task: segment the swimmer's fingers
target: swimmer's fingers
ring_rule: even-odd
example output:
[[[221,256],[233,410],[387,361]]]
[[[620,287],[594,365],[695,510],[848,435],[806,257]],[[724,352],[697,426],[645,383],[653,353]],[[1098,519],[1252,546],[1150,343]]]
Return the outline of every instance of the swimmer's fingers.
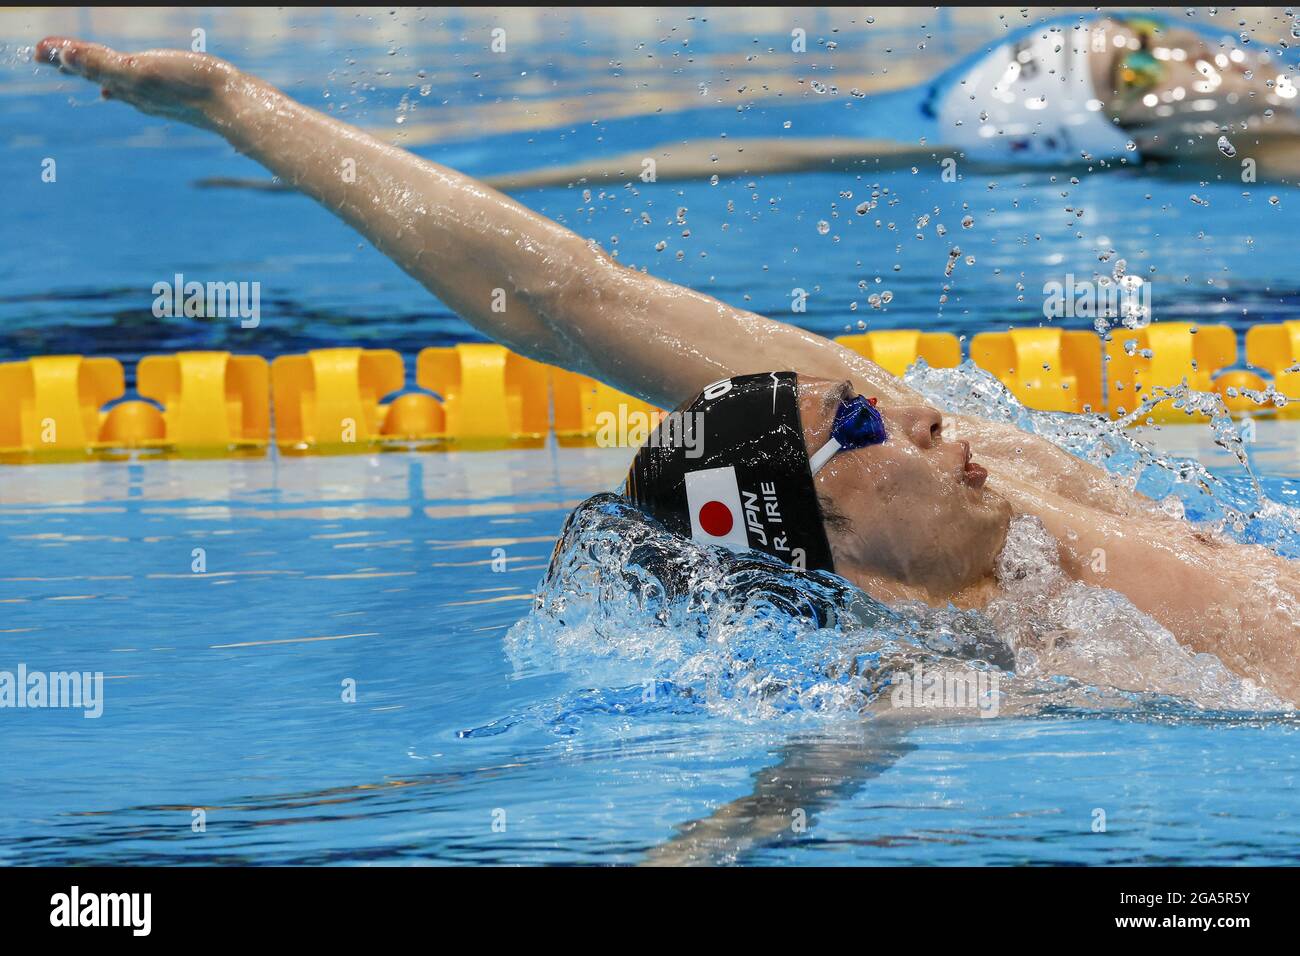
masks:
[[[207,100],[238,73],[229,63],[209,55],[176,50],[155,50],[132,54],[123,54],[99,44],[59,37],[48,37],[37,45],[34,58],[101,85],[104,97],[122,100],[148,113],[166,116],[202,125]]]
[[[93,82],[102,82],[106,76],[120,72],[125,57],[107,46],[71,38],[51,36],[39,41],[33,57],[36,62],[55,66],[62,72],[81,76]]]

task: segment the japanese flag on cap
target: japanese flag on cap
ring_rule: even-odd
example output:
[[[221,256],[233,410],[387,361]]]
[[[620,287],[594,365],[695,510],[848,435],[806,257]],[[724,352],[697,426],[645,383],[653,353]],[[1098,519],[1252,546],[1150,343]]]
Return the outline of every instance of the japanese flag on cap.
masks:
[[[671,532],[704,544],[719,545],[738,552],[756,550],[803,570],[835,570],[800,419],[797,373],[785,370],[737,376],[711,385],[672,413],[691,416],[697,441],[689,447],[664,431],[667,417],[635,456],[624,487],[625,496]],[[751,502],[748,514],[742,503]]]
[[[725,546],[735,551],[743,551],[749,548],[735,466],[725,466],[686,473],[684,477],[693,540],[701,543]]]

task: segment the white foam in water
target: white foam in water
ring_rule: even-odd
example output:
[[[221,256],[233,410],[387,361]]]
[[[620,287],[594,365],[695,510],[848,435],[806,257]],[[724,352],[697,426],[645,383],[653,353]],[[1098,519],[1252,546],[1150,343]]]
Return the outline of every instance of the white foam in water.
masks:
[[[1114,474],[1116,482],[1129,489],[1141,486],[1145,493],[1158,500],[1173,495],[1194,510],[1211,531],[1240,534],[1253,525],[1252,541],[1277,550],[1284,543],[1300,542],[1300,510],[1265,498],[1251,469],[1242,438],[1219,394],[1191,390],[1187,385],[1153,389],[1138,407],[1114,422],[1099,414],[1086,415],[1038,411],[1025,407],[993,376],[968,360],[958,368],[933,369],[921,361],[904,376],[904,381],[942,410],[1014,425],[1049,440],[1065,450]],[[1207,425],[1188,424],[1174,427],[1209,427],[1216,443],[1235,457],[1252,485],[1247,495],[1226,486],[1196,460],[1163,455],[1135,437],[1128,426],[1146,421],[1152,408],[1161,404],[1211,418]],[[1264,392],[1243,391],[1263,407],[1275,399],[1272,388]],[[1169,510],[1173,502],[1163,502]]]
[[[1047,679],[1062,674],[1082,683],[1140,693],[1179,698],[1202,708],[1234,710],[1282,710],[1287,703],[1227,669],[1214,655],[1195,652],[1179,644],[1171,633],[1116,592],[1070,580],[1060,568],[1057,542],[1034,516],[1020,515],[1013,518],[1005,547],[997,562],[997,577],[1005,592],[983,611],[1014,649],[1018,677]]]
[[[889,705],[891,682],[917,666],[998,673],[1001,714],[1039,713],[1044,707],[1137,710],[1178,708],[1268,712],[1292,706],[1225,667],[1215,656],[1190,650],[1119,593],[1070,580],[1060,568],[1057,542],[1034,516],[1016,516],[996,568],[1004,593],[981,612],[930,608],[916,603],[888,608],[830,574],[801,575],[764,556],[740,559],[669,535],[612,496],[602,496],[578,509],[567,525],[532,614],[511,629],[505,644],[519,674],[564,673],[569,690],[530,716],[566,728],[585,713],[615,711],[629,716],[668,709],[699,709],[740,720],[856,718]],[[1295,540],[1298,511],[1263,498],[1257,486],[1245,493],[1228,489],[1196,461],[1163,457],[1132,437],[1121,420],[1027,410],[995,378],[967,363],[958,369],[915,368],[905,380],[946,411],[1016,424],[1108,469],[1120,484],[1154,488],[1166,511],[1181,517],[1184,507],[1209,520],[1205,527],[1273,543]],[[1181,389],[1169,392],[1181,406],[1210,413],[1217,440],[1247,462],[1219,398]]]

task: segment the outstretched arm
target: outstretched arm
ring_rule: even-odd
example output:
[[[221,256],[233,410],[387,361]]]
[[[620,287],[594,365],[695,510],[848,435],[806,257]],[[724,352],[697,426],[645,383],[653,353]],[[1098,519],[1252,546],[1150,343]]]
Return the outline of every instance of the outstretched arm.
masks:
[[[109,98],[121,99],[145,111],[213,130],[280,178],[336,213],[475,328],[524,355],[591,375],[662,406],[671,407],[709,383],[734,374],[789,368],[820,377],[854,379],[861,387],[892,401],[916,401],[915,393],[873,363],[817,335],[737,309],[704,295],[622,266],[595,245],[475,179],[382,142],[346,124],[299,104],[268,84],[212,56],[165,50],[129,55],[83,41],[49,38],[38,44],[36,58],[100,84]]]
[[[268,84],[211,55],[163,50],[126,55],[94,43],[49,37],[37,45],[36,58],[101,85],[107,97],[120,99],[144,111],[209,129],[342,218],[479,331],[525,356],[579,371],[668,409],[715,380],[739,374],[788,369],[810,376],[852,381],[858,390],[896,404],[920,403],[921,396],[871,361],[821,336],[729,306],[711,297],[622,266],[593,244],[471,177],[394,147],[296,102]],[[957,417],[962,436],[975,438],[995,477],[1000,471],[1031,476],[1048,488],[1098,507],[1123,513],[1131,496],[1114,491],[1104,473],[1011,426]],[[505,310],[493,308],[503,295]]]

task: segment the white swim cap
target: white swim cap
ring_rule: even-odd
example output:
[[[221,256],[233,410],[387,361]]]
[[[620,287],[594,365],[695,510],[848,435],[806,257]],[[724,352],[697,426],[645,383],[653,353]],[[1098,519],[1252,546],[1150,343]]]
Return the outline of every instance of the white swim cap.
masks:
[[[1103,113],[1103,104],[1096,98],[1089,65],[1089,49],[1094,37],[1093,28],[1052,26],[1003,44],[975,62],[943,97],[937,108],[940,142],[963,149],[972,160],[1014,159],[1018,162],[1080,160],[1084,152],[1095,158],[1122,156],[1128,151],[1128,137]]]

